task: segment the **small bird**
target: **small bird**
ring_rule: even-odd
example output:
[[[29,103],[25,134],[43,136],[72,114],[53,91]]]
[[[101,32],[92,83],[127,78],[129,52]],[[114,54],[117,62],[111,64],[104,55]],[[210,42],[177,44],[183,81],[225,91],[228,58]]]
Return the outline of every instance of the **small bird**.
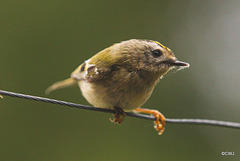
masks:
[[[125,115],[124,111],[128,112],[131,111],[139,113],[151,114],[156,118],[154,128],[161,134],[163,133],[165,124],[165,116],[156,110],[141,108],[142,105],[148,100],[152,93],[157,82],[170,70],[175,67],[183,68],[191,66],[187,63],[178,61],[172,51],[168,48],[156,41],[136,39],[132,39],[130,40],[124,41],[115,44],[101,51],[83,63],[74,71],[72,73],[70,78],[56,83],[49,87],[46,91],[46,94],[54,90],[76,84],[78,84],[83,95],[87,101],[95,107],[111,109],[115,110],[114,119],[111,121],[121,124]]]

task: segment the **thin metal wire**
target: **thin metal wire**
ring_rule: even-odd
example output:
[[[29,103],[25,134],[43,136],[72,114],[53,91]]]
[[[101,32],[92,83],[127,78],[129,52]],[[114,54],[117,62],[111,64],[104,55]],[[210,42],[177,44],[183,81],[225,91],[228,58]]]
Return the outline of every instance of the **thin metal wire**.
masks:
[[[113,110],[108,109],[100,108],[84,105],[74,103],[63,101],[52,99],[46,98],[30,95],[23,94],[0,90],[0,94],[4,95],[14,97],[21,98],[38,101],[49,103],[58,104],[64,106],[69,106],[71,107],[83,109],[95,111],[110,113],[115,113],[115,111]],[[184,124],[190,124],[207,125],[223,127],[234,128],[240,129],[240,123],[234,122],[220,121],[216,120],[198,119],[173,119],[167,118],[166,121],[167,123]],[[133,117],[150,120],[154,120],[156,119],[152,116],[134,113],[129,112],[125,112],[127,116]],[[3,97],[0,95],[0,99],[1,98]]]

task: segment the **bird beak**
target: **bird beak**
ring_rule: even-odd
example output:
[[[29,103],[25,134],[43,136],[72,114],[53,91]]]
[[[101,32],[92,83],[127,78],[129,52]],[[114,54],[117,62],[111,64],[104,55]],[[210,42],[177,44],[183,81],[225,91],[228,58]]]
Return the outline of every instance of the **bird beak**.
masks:
[[[176,66],[185,67],[189,67],[190,65],[190,64],[185,62],[179,61],[178,60],[176,61],[170,62],[171,65]]]

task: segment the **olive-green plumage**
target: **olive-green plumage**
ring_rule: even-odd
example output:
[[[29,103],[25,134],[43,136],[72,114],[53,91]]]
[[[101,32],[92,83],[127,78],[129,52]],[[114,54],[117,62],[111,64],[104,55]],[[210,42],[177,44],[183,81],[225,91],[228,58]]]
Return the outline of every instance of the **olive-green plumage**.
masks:
[[[83,95],[87,100],[88,102],[97,107],[113,109],[116,108],[120,108],[124,110],[133,110],[143,105],[149,98],[156,84],[162,76],[166,74],[169,70],[176,66],[181,66],[188,67],[190,64],[178,61],[170,49],[157,42],[149,40],[144,40],[132,39],[130,40],[117,43],[101,51],[82,64],[71,74],[71,78],[64,81],[58,82],[56,83],[47,90],[48,92],[59,88],[68,86],[77,83],[79,85]]]

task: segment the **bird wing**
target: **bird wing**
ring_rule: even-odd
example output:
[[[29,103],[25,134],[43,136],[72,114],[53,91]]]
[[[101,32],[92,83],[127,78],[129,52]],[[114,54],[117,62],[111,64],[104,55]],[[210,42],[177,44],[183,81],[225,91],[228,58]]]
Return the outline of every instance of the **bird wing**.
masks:
[[[112,72],[112,67],[109,67],[103,64],[99,65],[94,64],[90,64],[89,61],[86,61],[78,67],[73,73],[72,71],[71,77],[77,80],[84,80],[90,83],[95,82],[101,80],[107,76],[108,74]]]

